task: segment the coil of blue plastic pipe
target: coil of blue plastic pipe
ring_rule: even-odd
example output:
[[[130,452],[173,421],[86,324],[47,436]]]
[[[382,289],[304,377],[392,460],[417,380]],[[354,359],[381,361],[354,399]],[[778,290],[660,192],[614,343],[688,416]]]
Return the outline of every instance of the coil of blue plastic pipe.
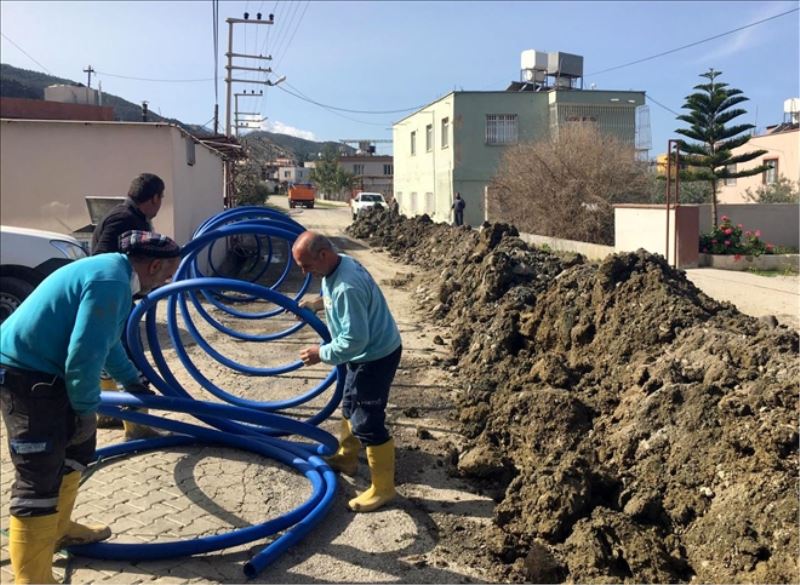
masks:
[[[217,329],[233,337],[268,343],[281,339],[308,325],[325,341],[331,340],[326,327],[311,311],[300,309],[298,302],[311,284],[308,277],[293,298],[277,292],[292,267],[291,254],[287,254],[286,266],[271,287],[242,280],[204,276],[197,266],[201,251],[208,250],[207,266],[217,275],[210,253],[217,240],[241,236],[255,236],[257,254],[261,254],[260,238],[266,238],[264,262],[267,268],[273,259],[273,241],[282,242],[288,251],[304,227],[281,213],[256,206],[229,210],[207,220],[196,230],[194,239],[184,247],[184,257],[172,283],[155,290],[138,303],[127,322],[126,336],[131,358],[162,396],[135,396],[120,392],[102,392],[99,413],[170,431],[173,435],[112,445],[98,450],[96,456],[98,462],[122,455],[194,444],[215,444],[249,451],[294,468],[309,480],[313,494],[297,508],[276,518],[223,534],[178,541],[137,544],[106,542],[70,547],[70,553],[112,560],[154,560],[216,551],[284,532],[244,565],[244,574],[251,579],[314,528],[331,508],[337,485],[336,476],[321,457],[335,452],[338,442],[332,435],[316,427],[336,409],[342,397],[343,367],[335,368],[319,385],[300,396],[288,400],[263,402],[237,397],[211,383],[190,360],[179,335],[179,315],[193,338],[209,357],[234,370],[254,375],[277,375],[303,366],[296,362],[273,368],[246,366],[223,356],[203,338],[190,316],[188,300],[202,318]],[[202,305],[200,297],[231,316],[244,319],[267,318],[288,312],[297,316],[301,321],[276,335],[246,336],[216,321]],[[157,304],[166,301],[168,335],[181,363],[198,384],[224,403],[196,400],[181,386],[167,363],[157,333],[156,320]],[[303,422],[282,414],[280,410],[303,404],[334,385],[330,400],[320,411]],[[135,410],[136,406],[155,411],[189,413],[207,426],[182,422]],[[277,309],[252,314],[231,307],[237,302],[268,301]],[[140,324],[144,318],[149,349],[155,368],[147,360],[140,335]],[[306,441],[289,441],[289,436],[298,436]],[[253,279],[260,279],[267,270],[263,268]]]

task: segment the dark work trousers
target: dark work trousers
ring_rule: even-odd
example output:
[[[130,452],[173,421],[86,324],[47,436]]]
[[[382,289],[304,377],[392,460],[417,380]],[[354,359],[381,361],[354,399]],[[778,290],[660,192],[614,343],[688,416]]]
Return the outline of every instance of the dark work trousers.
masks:
[[[457,209],[454,213],[454,224],[455,226],[459,226],[463,225],[463,211],[458,211]]]
[[[0,365],[0,405],[8,437],[8,443],[12,461],[15,467],[15,480],[11,487],[10,514],[19,517],[46,515],[56,512],[59,492],[63,475],[75,471],[83,471],[95,457],[96,435],[77,445],[68,445],[70,437],[74,434],[76,414],[70,404],[63,379],[46,373],[18,369]]]
[[[350,421],[353,434],[366,446],[375,446],[383,444],[391,438],[385,426],[385,414],[390,388],[400,361],[402,350],[402,346],[387,356],[373,361],[361,363],[346,363],[347,371],[344,385],[342,405],[343,417]]]

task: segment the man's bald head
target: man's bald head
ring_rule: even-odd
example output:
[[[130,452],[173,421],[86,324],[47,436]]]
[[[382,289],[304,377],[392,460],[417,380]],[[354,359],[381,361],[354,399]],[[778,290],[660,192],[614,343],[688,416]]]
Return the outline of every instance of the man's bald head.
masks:
[[[306,231],[299,235],[292,248],[292,254],[295,261],[305,274],[309,273],[321,277],[330,274],[335,268],[339,260],[338,255],[329,239],[319,233],[311,231]]]
[[[304,232],[298,237],[293,246],[293,250],[304,250],[314,256],[318,255],[320,251],[324,249],[333,251],[333,246],[329,240],[324,236],[316,232],[308,230]]]

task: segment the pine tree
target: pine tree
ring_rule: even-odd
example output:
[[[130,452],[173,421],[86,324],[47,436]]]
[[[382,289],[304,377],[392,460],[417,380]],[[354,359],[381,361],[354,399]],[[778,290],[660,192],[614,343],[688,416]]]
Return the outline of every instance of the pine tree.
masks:
[[[682,167],[688,170],[681,171],[681,181],[708,181],[711,186],[712,219],[715,228],[718,224],[717,215],[717,188],[720,180],[751,176],[764,172],[767,167],[762,165],[747,170],[731,171],[728,167],[750,161],[766,153],[766,150],[757,150],[733,156],[732,151],[748,142],[750,138],[748,131],[754,128],[753,124],[725,125],[730,121],[746,113],[745,109],[733,107],[748,100],[740,89],[729,88],[727,84],[715,80],[723,73],[712,68],[700,75],[710,81],[694,86],[696,92],[687,96],[683,108],[690,112],[676,118],[689,124],[689,128],[677,128],[676,132],[697,142],[691,143],[680,139],[679,146],[682,156]]]

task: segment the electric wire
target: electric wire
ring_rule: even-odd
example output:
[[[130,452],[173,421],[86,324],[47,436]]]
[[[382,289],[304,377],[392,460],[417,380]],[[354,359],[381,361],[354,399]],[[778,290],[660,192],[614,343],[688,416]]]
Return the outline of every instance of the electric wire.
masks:
[[[215,106],[218,107],[219,99],[219,80],[218,78],[219,66],[219,9],[218,0],[212,0],[212,32],[213,42],[214,64],[214,80]]]
[[[690,43],[685,45],[626,63],[584,75],[584,79],[637,64],[651,60],[720,38],[734,33],[798,11],[800,7],[789,10],[728,31]]]
[[[276,69],[279,69],[282,62],[302,22],[306,12],[310,4],[311,0],[307,0],[304,8],[302,13],[299,18],[291,35],[279,59],[277,60]]]
[[[339,112],[320,104],[315,104],[326,110],[330,113],[342,118],[361,124],[385,128],[387,123],[379,123],[362,120],[357,119]],[[277,85],[277,89],[289,93],[295,97],[293,93],[288,91],[284,88]]]
[[[52,72],[43,65],[28,53],[20,46],[10,38],[4,33],[0,32],[0,36],[1,35],[25,55],[29,58],[35,63],[47,72],[48,74],[53,75]]]
[[[409,112],[418,110],[426,106],[421,105],[410,108],[406,108],[391,110],[359,110],[334,106],[328,104],[324,104],[305,95],[306,94],[299,95],[282,87],[280,84],[277,87],[299,99],[327,109],[350,113],[362,114],[383,115]],[[290,84],[285,83],[300,93],[302,92]]]
[[[215,81],[215,77],[209,78],[183,79],[146,78],[122,75],[101,71],[96,71],[97,74],[101,74],[110,77],[139,81],[169,83],[187,83],[204,82]]]
[[[646,98],[665,110],[677,116],[682,115],[678,112],[677,112],[654,99],[649,93],[646,93],[645,96]]]
[[[292,1],[291,4],[290,13],[286,19],[286,23],[285,27],[281,27],[279,30],[280,39],[276,39],[276,43],[273,49],[273,57],[281,52],[283,45],[286,41],[300,6],[300,2],[296,2]]]

